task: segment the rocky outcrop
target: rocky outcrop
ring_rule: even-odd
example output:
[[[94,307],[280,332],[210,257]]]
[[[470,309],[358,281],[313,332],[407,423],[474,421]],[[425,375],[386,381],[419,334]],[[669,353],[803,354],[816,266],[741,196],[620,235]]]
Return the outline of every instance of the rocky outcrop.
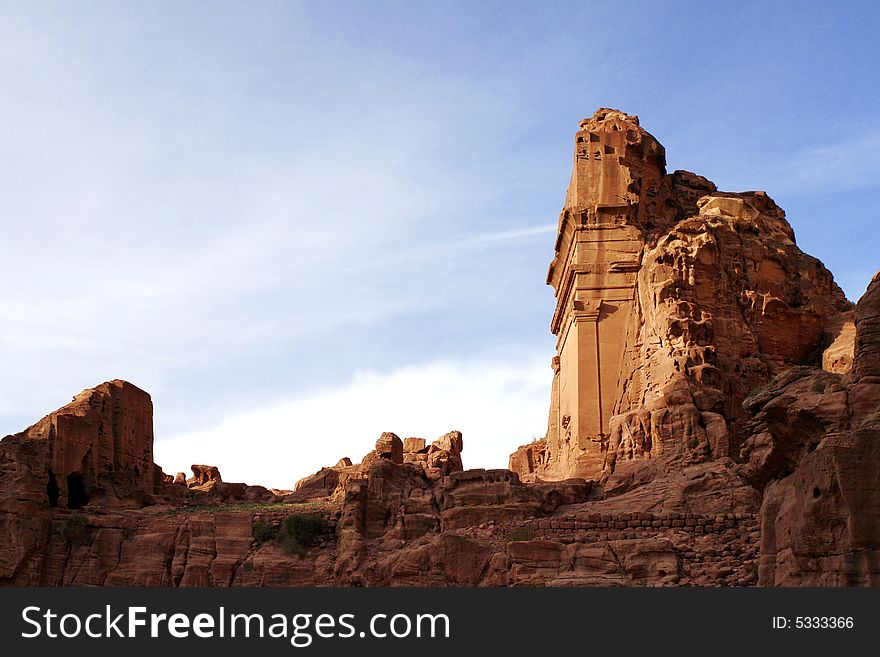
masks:
[[[536,481],[538,472],[543,473],[545,468],[547,453],[547,443],[546,439],[540,439],[521,446],[509,456],[509,469],[518,474],[522,481],[532,483]]]
[[[91,502],[111,504],[127,500],[140,500],[152,494],[163,478],[153,462],[152,402],[149,395],[130,383],[114,380],[84,391],[74,397],[71,403],[48,415],[21,433],[4,438],[0,446],[5,464],[12,470],[27,470],[29,475],[20,477],[3,470],[4,481],[15,480],[17,493],[53,507],[79,508]]]
[[[809,586],[880,585],[880,393],[877,376],[880,372],[880,277],[876,276],[855,309],[855,356],[850,374],[842,375],[805,367],[787,371],[745,403],[752,416],[747,428],[751,436],[742,447],[742,474],[764,491],[761,512],[761,585]]]
[[[538,481],[577,475],[597,478],[607,499],[593,504],[607,508],[623,502],[645,513],[676,499],[698,507],[697,499],[710,500],[715,512],[757,517],[761,524],[760,570],[754,553],[745,560],[755,564],[755,581],[770,585],[876,584],[878,480],[874,417],[880,398],[880,284],[875,280],[854,311],[822,264],[799,250],[783,212],[764,192],[720,193],[711,182],[687,172],[664,173],[662,147],[638,126],[638,119],[609,109],[583,122],[576,138],[575,164],[548,280],[556,288],[558,304],[552,327],[559,339],[547,437],[514,451],[509,466],[525,480]],[[541,570],[531,557],[522,557],[543,578],[569,580],[581,552],[558,546],[544,549]],[[708,490],[707,496],[686,481],[697,472]],[[592,555],[600,571],[609,566],[602,550]],[[634,583],[615,565],[616,581]]]
[[[13,572],[3,572],[0,581],[6,584],[42,586],[154,586],[185,587],[226,586],[314,586],[330,581],[326,556],[332,541],[335,517],[332,513],[323,518],[321,529],[310,546],[307,559],[287,552],[275,541],[259,542],[253,536],[255,522],[280,521],[287,515],[279,512],[264,512],[258,515],[243,509],[186,512],[159,507],[142,510],[122,510],[110,513],[78,512],[57,509],[44,519],[37,535],[38,548],[25,555]]]
[[[501,564],[503,529],[528,518],[546,517],[562,506],[587,501],[593,492],[591,484],[580,479],[539,486],[525,486],[510,470],[470,470],[453,473],[433,482],[425,470],[412,464],[399,464],[383,459],[372,464],[367,478],[350,480],[346,485],[341,517],[337,528],[338,554],[334,573],[341,583],[357,585],[398,585],[416,582],[415,577],[437,584],[481,585],[500,582],[499,573],[487,574],[484,562],[494,557]],[[479,569],[473,565],[473,556],[463,563],[456,560],[462,549],[481,555]]]
[[[462,434],[457,431],[451,431],[428,445],[427,456],[423,466],[429,479],[436,480],[440,478],[463,470],[463,465],[461,455],[463,448]],[[419,458],[413,457],[411,462],[420,462]]]
[[[193,476],[186,481],[190,487],[205,486],[214,482],[222,482],[222,478],[219,469],[215,466],[192,464],[191,469]]]
[[[403,443],[399,437],[395,434],[390,432],[385,432],[378,438],[374,451],[379,458],[387,459],[394,463],[398,464],[403,463]]]
[[[840,371],[847,367],[847,327],[844,316],[851,306],[822,263],[799,250],[784,213],[764,192],[724,193],[704,178],[688,172],[665,173],[664,151],[656,139],[639,126],[637,117],[604,108],[582,123],[576,136],[575,163],[548,279],[556,291],[558,306],[551,326],[559,338],[547,439],[514,452],[509,466],[525,479],[551,480],[575,476],[604,479],[631,478],[633,469],[644,469],[641,479],[696,463],[736,456],[742,441],[743,399],[789,367],[819,363],[824,354],[829,369]]]
[[[293,495],[299,500],[307,500],[329,498],[333,498],[339,489],[341,476],[347,478],[347,472],[354,470],[349,462],[349,466],[336,466],[323,468],[315,473],[297,481],[294,487]]]
[[[854,311],[845,311],[832,319],[825,329],[825,340],[827,347],[822,351],[821,368],[827,371],[839,374],[844,374],[850,371],[853,362],[855,342],[855,336]]]
[[[462,432],[452,431],[439,438],[429,445],[424,438],[408,438],[401,440],[396,434],[389,432],[383,433],[376,442],[376,447],[364,457],[360,463],[354,465],[347,457],[340,460],[335,466],[323,468],[317,472],[296,482],[292,498],[299,501],[323,499],[332,499],[339,500],[343,498],[345,485],[350,479],[368,479],[371,466],[378,461],[386,460],[396,464],[412,464],[419,467],[432,482],[448,474],[462,471],[463,467],[461,455],[463,448]]]
[[[20,433],[3,438],[0,445],[0,583],[43,585],[121,583],[144,585],[159,582],[163,574],[157,570],[170,549],[161,532],[153,531],[161,524],[168,535],[175,536],[178,528],[174,517],[152,516],[151,509],[245,502],[267,501],[276,497],[262,487],[222,482],[215,466],[193,466],[192,488],[188,488],[183,472],[170,479],[153,462],[152,402],[148,393],[125,381],[114,380],[79,393],[71,402]],[[127,567],[130,579],[124,579]]]

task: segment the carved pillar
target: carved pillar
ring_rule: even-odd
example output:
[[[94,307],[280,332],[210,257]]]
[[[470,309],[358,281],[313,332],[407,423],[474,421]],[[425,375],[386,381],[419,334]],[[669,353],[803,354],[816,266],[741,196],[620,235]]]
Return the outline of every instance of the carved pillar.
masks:
[[[547,442],[547,468],[538,476],[553,480],[573,476],[594,477],[601,472],[612,413],[619,412],[619,398],[633,372],[631,356],[637,345],[639,313],[636,289],[643,245],[644,200],[656,192],[659,179],[665,174],[663,149],[656,140],[639,127],[637,118],[612,110],[599,110],[593,118],[583,121],[575,138],[575,161],[547,280],[556,290],[557,305],[550,328],[557,337],[559,370],[554,379],[554,393],[559,399],[551,399],[551,419]],[[559,408],[555,422],[552,408]]]

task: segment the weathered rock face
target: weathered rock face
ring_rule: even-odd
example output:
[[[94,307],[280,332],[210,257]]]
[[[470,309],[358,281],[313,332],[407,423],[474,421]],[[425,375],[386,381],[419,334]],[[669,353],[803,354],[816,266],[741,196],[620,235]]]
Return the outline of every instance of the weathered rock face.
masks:
[[[821,263],[799,250],[783,211],[763,192],[721,193],[706,179],[684,171],[666,175],[663,148],[632,116],[604,108],[582,123],[576,137],[575,162],[548,277],[558,299],[551,327],[558,338],[548,431],[545,441],[520,448],[511,458],[511,467],[525,479],[612,478],[619,469],[641,468],[647,459],[665,461],[665,471],[738,453],[743,415],[741,404],[750,392],[791,366],[819,363],[825,346],[829,369],[837,371],[847,368],[846,324],[840,317],[852,307]]]
[[[73,512],[57,509],[43,519],[35,543],[38,548],[25,555],[13,572],[5,571],[0,577],[4,584],[42,586],[313,586],[330,581],[326,556],[336,518],[330,514],[310,551],[312,555],[308,560],[286,553],[276,542],[255,542],[253,532],[254,521],[279,521],[284,516],[275,512],[265,512],[259,515],[246,511],[177,513],[165,508],[155,507],[137,511],[125,510],[109,513]]]
[[[81,392],[70,404],[50,414],[31,427],[0,442],[0,583],[43,585],[79,584],[114,584],[150,585],[171,582],[163,564],[171,563],[179,525],[174,516],[152,515],[155,507],[264,501],[276,498],[263,487],[222,482],[216,467],[195,465],[193,488],[187,488],[183,472],[170,481],[153,462],[152,404],[149,395],[130,383],[115,380]],[[213,579],[194,575],[190,581],[208,585]],[[186,551],[177,558],[186,562]]]
[[[213,482],[222,482],[222,477],[217,466],[192,464],[191,469],[194,475],[186,482],[190,486],[204,486]]]
[[[742,474],[763,489],[760,584],[808,586],[880,585],[880,392],[878,388],[880,327],[880,277],[876,276],[855,309],[855,357],[850,375],[841,375],[805,367],[789,370],[747,401],[746,408],[752,415],[747,428],[751,436],[742,447]]]
[[[21,433],[4,439],[2,448],[10,462],[28,463],[33,470],[28,480],[20,482],[38,498],[42,496],[49,505],[78,508],[92,501],[101,501],[105,503],[147,496],[154,492],[159,474],[153,463],[152,403],[149,395],[130,383],[116,380],[82,392],[69,404],[47,416]]]
[[[390,432],[384,432],[376,442],[375,453],[381,458],[387,459],[398,464],[403,463],[403,443],[399,437],[395,434]]]
[[[124,381],[112,381],[82,392],[68,405],[49,415],[19,434],[5,437],[0,443],[0,532],[3,541],[0,551],[0,581],[15,579],[30,556],[39,550],[51,528],[48,518],[54,508],[78,509],[90,503],[113,506],[140,505],[154,490],[161,478],[161,471],[153,465],[152,403],[148,394]]]
[[[399,465],[384,459],[372,464],[367,479],[351,479],[346,485],[341,517],[337,528],[338,548],[335,575],[340,583],[359,585],[494,585],[503,581],[503,573],[495,569],[487,570],[486,565],[493,557],[498,568],[506,568],[503,552],[503,532],[515,522],[538,517],[546,517],[563,505],[583,502],[590,497],[593,487],[582,479],[539,486],[525,486],[510,470],[473,470],[457,472],[432,482],[425,470],[412,464]],[[462,560],[463,551],[470,555]]]
[[[840,374],[844,374],[850,371],[853,362],[855,342],[855,336],[854,311],[849,311],[840,314],[831,321],[826,327],[826,336],[825,341],[828,345],[822,353],[821,368],[827,371]]]
[[[463,470],[461,455],[463,448],[462,433],[453,430],[429,444],[422,438],[408,438],[401,440],[395,433],[384,432],[377,441],[375,449],[368,453],[359,464],[354,465],[347,457],[340,460],[335,466],[323,468],[316,473],[296,482],[293,498],[299,500],[312,500],[326,498],[340,500],[345,496],[345,484],[351,479],[367,479],[372,465],[381,460],[386,460],[396,464],[412,464],[420,467],[431,481],[436,481],[443,476]]]

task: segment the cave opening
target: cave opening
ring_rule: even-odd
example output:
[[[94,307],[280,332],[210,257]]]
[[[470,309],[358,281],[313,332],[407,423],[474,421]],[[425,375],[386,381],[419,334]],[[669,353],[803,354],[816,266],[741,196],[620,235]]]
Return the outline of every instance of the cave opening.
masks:
[[[57,507],[59,498],[59,490],[55,476],[53,471],[49,468],[48,473],[48,480],[46,486],[46,491],[49,505],[52,507]]]
[[[78,509],[88,504],[89,500],[81,473],[71,473],[66,476],[68,500],[67,506],[71,509]]]

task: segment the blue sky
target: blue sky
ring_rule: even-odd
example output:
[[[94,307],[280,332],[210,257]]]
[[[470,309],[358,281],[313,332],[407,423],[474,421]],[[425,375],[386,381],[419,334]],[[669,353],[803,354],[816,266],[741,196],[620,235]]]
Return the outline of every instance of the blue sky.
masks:
[[[196,462],[217,463],[226,478],[283,487],[342,456],[359,459],[382,430],[431,438],[455,427],[464,431],[466,466],[502,467],[510,450],[544,432],[553,340],[548,330],[554,297],[544,278],[571,165],[572,139],[578,120],[604,105],[634,113],[667,148],[669,166],[704,174],[725,190],[765,189],[786,210],[802,248],[825,262],[851,299],[857,299],[880,264],[875,216],[880,154],[876,40],[880,15],[877,3],[617,2],[557,3],[0,2],[0,274],[6,282],[0,317],[0,435],[20,430],[82,389],[111,378],[125,378],[150,391],[154,398],[157,461],[170,473]]]

